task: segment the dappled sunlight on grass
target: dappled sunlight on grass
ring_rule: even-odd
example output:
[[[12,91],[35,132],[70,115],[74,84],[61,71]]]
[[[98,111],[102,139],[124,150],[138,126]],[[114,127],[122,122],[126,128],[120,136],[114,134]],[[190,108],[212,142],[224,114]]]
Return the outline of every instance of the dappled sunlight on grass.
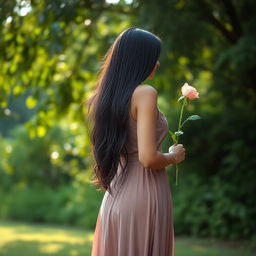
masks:
[[[0,222],[0,232],[1,236],[0,245],[2,255],[13,255],[25,253],[24,255],[69,255],[73,256],[86,255],[90,255],[91,245],[93,238],[93,232],[84,231],[76,228],[64,227],[60,226],[56,227],[48,225],[34,224],[27,224],[11,222]]]
[[[80,244],[84,244],[84,243],[92,240],[93,236],[94,235],[87,233],[89,232],[82,232],[81,230],[81,233],[76,231],[76,232],[68,230],[63,231],[56,228],[42,228],[38,227],[36,228],[17,224],[17,226],[9,227],[0,227],[0,233],[5,235],[4,236],[1,240],[0,244],[4,243],[5,241],[12,240],[14,235],[15,236],[20,240],[28,241],[33,240],[35,240],[43,242],[49,242],[49,241],[72,243]],[[81,237],[82,233],[84,233],[83,237]]]
[[[58,225],[26,223],[10,221],[0,221],[0,232],[1,236],[0,243],[0,248],[1,256],[47,256],[51,255],[60,256],[90,256],[92,243],[94,235],[92,231],[88,231],[81,229]],[[175,256],[224,256],[228,255],[237,256],[252,256],[256,254],[251,252],[249,244],[237,244],[234,242],[230,244],[227,242],[216,240],[212,238],[200,239],[189,237],[175,237]]]
[[[55,243],[50,243],[52,244],[40,246],[39,249],[40,251],[51,254],[54,253],[55,253],[62,249],[64,247],[59,244]]]
[[[207,250],[207,248],[205,248],[202,246],[194,245],[193,247],[192,245],[192,250],[202,252],[206,252]]]

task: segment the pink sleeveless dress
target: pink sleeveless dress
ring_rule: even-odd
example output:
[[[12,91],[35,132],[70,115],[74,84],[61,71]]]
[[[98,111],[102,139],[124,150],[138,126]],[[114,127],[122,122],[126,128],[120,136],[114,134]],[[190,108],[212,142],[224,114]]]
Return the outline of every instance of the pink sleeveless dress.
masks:
[[[115,187],[120,190],[117,194],[113,188],[113,196],[106,190],[102,201],[97,219],[92,248],[91,256],[174,256],[174,233],[172,203],[172,197],[166,169],[165,168],[159,169],[146,168],[139,162],[138,157],[137,132],[136,121],[129,115],[129,122],[128,141],[127,146],[129,157],[126,175],[122,185],[118,186],[118,176],[121,171],[121,166],[118,167],[117,174],[111,183],[111,188],[117,180]],[[163,113],[157,108],[158,111],[156,123],[156,131],[157,149],[162,152],[162,142],[167,134],[169,129],[167,120]]]

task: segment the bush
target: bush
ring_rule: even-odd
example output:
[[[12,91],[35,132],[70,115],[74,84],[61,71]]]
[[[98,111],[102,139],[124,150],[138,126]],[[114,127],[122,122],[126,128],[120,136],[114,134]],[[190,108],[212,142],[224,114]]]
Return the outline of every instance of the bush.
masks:
[[[182,178],[182,183],[176,188],[173,186],[174,221],[175,225],[174,229],[176,234],[185,234],[197,236],[208,236],[232,239],[243,238],[252,238],[256,227],[256,221],[254,217],[256,213],[256,209],[255,205],[249,205],[253,198],[241,200],[239,197],[241,193],[240,189],[244,189],[246,185],[241,182],[240,188],[236,187],[232,183],[222,179],[217,176],[211,178],[207,181],[199,178],[195,175],[185,175],[187,176]]]
[[[97,191],[89,183],[79,183],[79,185],[75,183],[71,186],[61,186],[56,189],[53,189],[45,186],[41,187],[14,186],[11,190],[4,194],[1,190],[1,194],[0,219],[10,219],[31,221],[40,222],[55,223],[70,224],[87,228],[93,229],[95,226],[100,204],[103,194]]]

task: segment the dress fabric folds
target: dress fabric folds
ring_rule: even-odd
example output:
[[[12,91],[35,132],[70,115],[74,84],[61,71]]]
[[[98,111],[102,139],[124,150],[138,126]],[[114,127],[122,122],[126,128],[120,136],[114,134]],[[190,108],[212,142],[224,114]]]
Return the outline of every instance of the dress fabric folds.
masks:
[[[169,182],[167,172],[165,168],[159,169],[146,168],[139,162],[138,157],[137,132],[136,122],[129,114],[129,122],[127,147],[129,155],[126,173],[123,183],[119,182],[118,176],[122,170],[119,164],[117,174],[111,183],[111,188],[116,181],[115,188],[111,189],[113,190],[113,196],[106,190],[99,210],[93,240],[91,256],[174,256],[174,233],[172,203],[172,196]],[[162,152],[162,143],[169,129],[167,120],[163,113],[157,108],[158,112],[156,122],[156,135],[157,149]],[[116,188],[119,190],[117,194]]]

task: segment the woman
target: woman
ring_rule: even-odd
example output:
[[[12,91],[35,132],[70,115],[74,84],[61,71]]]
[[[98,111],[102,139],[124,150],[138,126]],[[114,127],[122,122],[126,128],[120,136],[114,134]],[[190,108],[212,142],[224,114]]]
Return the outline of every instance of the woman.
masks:
[[[104,57],[97,84],[95,93],[88,101],[94,125],[91,134],[94,156],[96,163],[94,170],[95,178],[92,183],[100,186],[105,192],[98,215],[94,236],[93,246],[91,256],[174,256],[174,240],[171,192],[165,167],[172,164],[182,162],[185,158],[185,150],[182,144],[172,145],[169,149],[169,153],[162,153],[161,144],[168,132],[168,123],[164,115],[157,107],[157,91],[153,86],[140,84],[146,79],[154,78],[155,70],[161,64],[158,60],[161,48],[161,40],[155,35],[142,29],[131,27],[122,32],[116,39]]]

